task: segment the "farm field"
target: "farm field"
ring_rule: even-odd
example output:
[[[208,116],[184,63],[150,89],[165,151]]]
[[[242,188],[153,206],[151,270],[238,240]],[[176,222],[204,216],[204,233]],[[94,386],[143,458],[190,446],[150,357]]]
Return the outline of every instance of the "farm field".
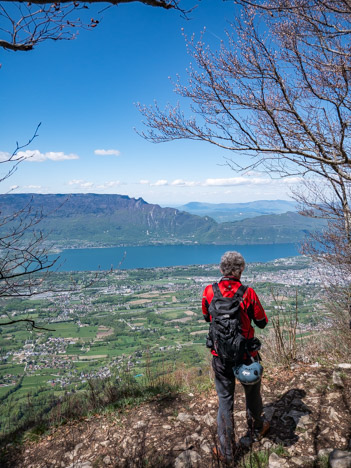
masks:
[[[208,352],[205,346],[208,324],[202,319],[201,304],[202,293],[204,286],[219,279],[218,267],[213,265],[178,267],[116,271],[96,276],[96,272],[64,273],[53,273],[50,279],[52,291],[32,298],[3,300],[1,304],[3,322],[7,319],[34,318],[38,326],[48,330],[28,330],[23,323],[0,328],[0,417],[1,431],[7,431],[26,414],[29,398],[32,405],[46,405],[51,398],[85,388],[91,379],[118,378],[126,372],[133,378],[142,378],[150,364],[161,372],[174,369],[179,365],[200,367],[205,365]],[[257,291],[269,317],[273,315],[288,315],[296,310],[296,297],[300,326],[299,334],[304,335],[329,325],[325,311],[321,309],[321,288],[317,271],[303,256],[261,264],[249,264],[242,279],[244,284],[250,284]]]

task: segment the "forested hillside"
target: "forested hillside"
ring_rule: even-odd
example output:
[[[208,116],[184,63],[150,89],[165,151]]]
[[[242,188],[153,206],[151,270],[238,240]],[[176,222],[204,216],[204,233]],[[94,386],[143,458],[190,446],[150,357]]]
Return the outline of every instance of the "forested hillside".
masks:
[[[320,228],[324,225],[320,221],[304,217],[294,212],[277,215],[268,215],[227,223],[218,223],[208,216],[202,217],[172,208],[162,208],[158,205],[146,203],[142,198],[136,199],[123,195],[73,194],[69,195],[61,194],[38,195],[34,194],[7,194],[0,197],[1,212],[5,216],[31,205],[32,214],[42,212],[42,221],[34,227],[41,230],[52,241],[60,243],[65,242],[75,243],[80,242],[91,245],[126,245],[187,243],[224,244],[266,244],[296,242],[302,240],[306,233]]]

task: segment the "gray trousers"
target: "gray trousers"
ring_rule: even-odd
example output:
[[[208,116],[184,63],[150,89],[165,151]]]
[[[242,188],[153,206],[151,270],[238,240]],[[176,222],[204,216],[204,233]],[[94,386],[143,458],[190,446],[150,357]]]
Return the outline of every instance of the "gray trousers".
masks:
[[[219,406],[217,420],[217,427],[221,453],[228,459],[232,459],[235,447],[233,411],[234,403],[235,379],[231,365],[224,365],[218,356],[213,356],[212,366],[215,374],[215,383],[219,401]],[[262,429],[263,423],[262,410],[263,412],[262,401],[260,391],[261,381],[253,385],[243,385],[245,393],[246,401],[247,421],[250,429]]]

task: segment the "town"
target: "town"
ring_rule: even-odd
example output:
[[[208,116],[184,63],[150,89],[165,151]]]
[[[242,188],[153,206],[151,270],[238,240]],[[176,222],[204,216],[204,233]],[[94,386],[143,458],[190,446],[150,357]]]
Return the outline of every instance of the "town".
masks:
[[[201,304],[202,290],[208,284],[220,279],[217,265],[192,266],[127,270],[119,270],[108,272],[52,273],[46,292],[21,300],[17,299],[3,301],[4,319],[30,318],[46,330],[30,330],[19,323],[3,328],[0,337],[0,398],[3,403],[1,411],[6,412],[6,402],[11,396],[19,407],[30,393],[40,400],[54,394],[57,398],[65,392],[83,390],[90,380],[110,378],[117,382],[126,373],[137,379],[143,377],[147,365],[151,363],[154,369],[172,370],[179,363],[189,366],[198,366],[205,362],[208,351],[205,346],[208,324],[202,319]],[[300,335],[310,334],[330,326],[327,311],[323,309],[323,292],[320,268],[304,257],[294,257],[266,263],[253,263],[248,265],[242,279],[244,284],[248,284],[255,288],[269,317],[280,315],[287,316],[298,308]],[[1,420],[8,424],[7,418],[3,415]]]

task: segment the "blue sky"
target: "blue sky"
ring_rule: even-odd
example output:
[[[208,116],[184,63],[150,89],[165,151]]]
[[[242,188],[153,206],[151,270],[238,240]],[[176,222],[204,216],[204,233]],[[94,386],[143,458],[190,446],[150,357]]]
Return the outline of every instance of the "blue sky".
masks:
[[[289,199],[289,182],[277,180],[273,181],[264,173],[238,174],[225,165],[224,156],[230,156],[227,152],[201,142],[179,141],[155,145],[141,138],[134,129],[143,130],[142,118],[134,103],[152,104],[155,99],[162,108],[168,102],[177,103],[170,77],[175,79],[177,74],[186,79],[186,68],[190,61],[181,29],[188,35],[197,34],[206,26],[206,39],[216,48],[234,12],[232,3],[219,0],[202,0],[186,21],[178,12],[149,7],[137,3],[110,8],[101,14],[102,22],[92,31],[80,31],[78,38],[71,41],[44,42],[29,52],[0,52],[1,107],[0,126],[0,157],[13,152],[17,142],[24,143],[32,134],[37,124],[41,122],[39,135],[26,150],[33,157],[21,164],[17,172],[1,184],[2,194],[12,188],[14,192],[55,193],[77,193],[84,192],[125,194],[134,197],[143,197],[147,202],[165,205],[176,205],[192,201],[221,202],[242,202],[260,199]],[[192,5],[193,1],[183,0],[184,7]]]

